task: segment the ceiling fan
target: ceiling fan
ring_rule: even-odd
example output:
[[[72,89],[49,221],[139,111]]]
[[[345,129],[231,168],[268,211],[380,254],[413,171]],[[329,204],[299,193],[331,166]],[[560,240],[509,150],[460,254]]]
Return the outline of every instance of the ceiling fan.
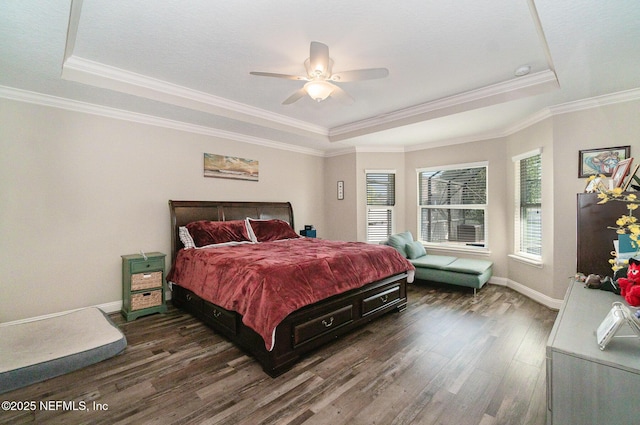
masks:
[[[307,81],[305,85],[282,102],[285,105],[291,104],[297,101],[306,95],[319,102],[325,100],[328,96],[333,96],[349,103],[353,102],[353,98],[335,83],[384,78],[388,76],[389,72],[387,68],[375,68],[355,70],[332,73],[332,67],[334,62],[329,56],[329,50],[328,46],[322,43],[313,41],[310,45],[310,55],[304,63],[307,72],[307,76],[301,76],[263,72],[250,72],[251,75]]]

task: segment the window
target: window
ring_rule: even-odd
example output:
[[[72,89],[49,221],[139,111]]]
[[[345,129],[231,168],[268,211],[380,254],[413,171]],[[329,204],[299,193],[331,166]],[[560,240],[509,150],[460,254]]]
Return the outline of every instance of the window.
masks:
[[[376,243],[386,240],[393,232],[393,207],[395,204],[395,171],[366,171],[367,218],[367,242]]]
[[[482,163],[424,169],[418,169],[418,197],[419,239],[427,243],[449,245],[459,247],[484,248],[486,243],[487,178],[487,163]]]
[[[541,193],[542,189],[541,182],[541,150],[539,149],[513,158],[515,169],[515,214],[514,225],[515,244],[514,248],[516,255],[530,258],[534,260],[541,260],[542,236],[542,227],[541,218],[542,204]]]

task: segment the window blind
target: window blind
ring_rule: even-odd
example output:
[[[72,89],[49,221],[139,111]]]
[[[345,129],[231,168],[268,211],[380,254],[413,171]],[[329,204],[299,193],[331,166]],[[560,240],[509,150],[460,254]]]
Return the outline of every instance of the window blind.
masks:
[[[467,246],[484,246],[485,236],[485,214],[487,202],[487,165],[441,169],[418,170],[418,199],[420,211],[419,235],[421,240],[431,243],[448,243],[463,244]]]
[[[366,176],[367,216],[367,241],[373,243],[384,241],[393,233],[393,207],[395,204],[395,172],[367,171]]]
[[[367,205],[376,205],[395,206],[395,173],[380,173],[370,172],[366,174],[366,183]]]
[[[537,153],[520,159],[515,163],[516,173],[516,205],[515,230],[516,234],[515,249],[518,253],[523,254],[537,258],[541,258],[542,244],[542,222],[541,218],[542,206],[542,190],[541,179],[542,175],[541,164],[541,153]]]

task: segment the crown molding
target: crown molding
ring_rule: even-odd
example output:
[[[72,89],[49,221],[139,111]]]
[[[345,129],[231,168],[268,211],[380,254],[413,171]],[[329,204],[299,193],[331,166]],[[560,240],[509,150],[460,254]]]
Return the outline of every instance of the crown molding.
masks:
[[[242,134],[189,123],[123,110],[34,92],[4,86],[0,86],[0,97],[12,100],[72,111],[143,124],[150,125],[198,134],[221,138],[270,148],[317,156],[325,156],[325,151],[293,145],[262,138],[255,137]]]
[[[63,79],[103,88],[158,101],[168,104],[187,108],[228,118],[309,137],[326,139],[329,131],[324,127],[288,117],[210,94],[100,63],[71,55],[64,61],[61,75]]]
[[[537,73],[488,86],[403,109],[329,129],[329,139],[333,142],[395,127],[401,126],[463,112],[549,91],[560,87],[555,73],[549,69]]]
[[[0,85],[0,98],[18,101],[122,120],[172,129],[215,137],[282,150],[323,157],[333,157],[353,153],[386,153],[409,152],[505,137],[514,134],[548,118],[558,115],[627,102],[640,100],[640,88],[632,89],[624,91],[547,107],[512,125],[495,131],[470,136],[451,139],[445,139],[401,147],[391,146],[362,146],[326,151],[309,148],[212,128],[104,106],[54,96]]]

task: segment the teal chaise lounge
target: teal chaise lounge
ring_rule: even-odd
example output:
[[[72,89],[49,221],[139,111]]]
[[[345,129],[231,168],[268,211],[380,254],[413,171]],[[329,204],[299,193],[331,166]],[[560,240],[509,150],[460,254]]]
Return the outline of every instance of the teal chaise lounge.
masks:
[[[416,279],[470,287],[474,289],[474,294],[491,278],[493,262],[487,260],[459,258],[451,256],[428,254],[421,242],[414,240],[411,232],[403,232],[391,236],[384,244],[391,246],[408,259],[416,268],[415,275]]]

